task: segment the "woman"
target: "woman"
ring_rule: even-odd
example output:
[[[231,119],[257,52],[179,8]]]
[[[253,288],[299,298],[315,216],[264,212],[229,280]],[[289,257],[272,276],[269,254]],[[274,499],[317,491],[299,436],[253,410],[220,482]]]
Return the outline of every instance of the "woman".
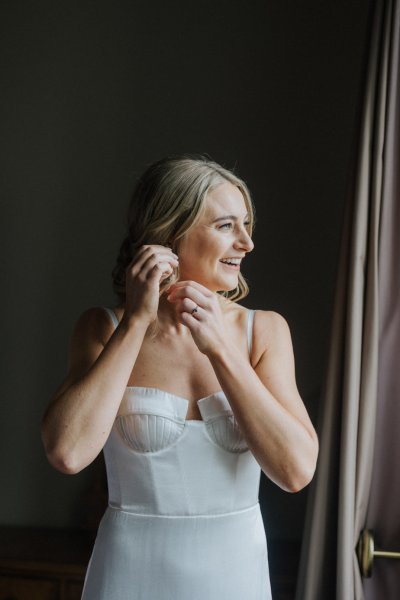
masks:
[[[308,484],[314,473],[318,449],[317,437],[297,389],[290,332],[285,320],[274,311],[250,311],[237,303],[249,292],[240,270],[241,261],[252,249],[253,206],[246,184],[232,173],[204,157],[181,157],[164,159],[149,167],[138,183],[129,209],[128,228],[113,274],[114,288],[121,300],[114,310],[95,307],[81,314],[72,337],[69,372],[44,415],[42,437],[50,464],[64,473],[78,473],[104,449],[109,489],[109,505],[101,522],[86,577],[83,600],[267,600],[271,598],[266,539],[258,499],[261,470],[283,489],[294,493]]]

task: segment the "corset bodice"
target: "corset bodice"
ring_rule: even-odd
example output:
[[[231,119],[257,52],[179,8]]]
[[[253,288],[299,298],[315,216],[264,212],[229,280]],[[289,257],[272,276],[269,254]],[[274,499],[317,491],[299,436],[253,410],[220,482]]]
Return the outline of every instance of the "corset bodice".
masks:
[[[144,514],[183,515],[219,514],[246,508],[257,504],[261,469],[246,444],[225,394],[221,391],[196,401],[203,420],[185,420],[190,401],[156,388],[128,387],[125,392],[124,405],[124,414],[117,416],[104,449],[108,480],[110,505],[126,511]]]

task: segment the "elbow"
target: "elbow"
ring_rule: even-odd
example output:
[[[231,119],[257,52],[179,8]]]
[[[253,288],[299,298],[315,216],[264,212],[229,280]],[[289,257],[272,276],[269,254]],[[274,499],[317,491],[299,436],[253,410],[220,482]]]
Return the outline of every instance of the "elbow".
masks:
[[[73,475],[79,473],[84,467],[75,460],[71,453],[64,452],[59,449],[55,448],[45,448],[45,452],[47,459],[51,466],[61,473],[69,475]]]
[[[283,490],[290,493],[296,493],[304,489],[313,479],[316,469],[319,448],[318,445],[318,439],[315,433],[311,438],[311,443],[308,439],[306,446],[305,444],[301,452],[291,449],[288,451],[280,453],[280,459],[275,465],[275,469],[272,471],[270,462],[265,464],[260,463],[263,472],[268,477]]]
[[[288,479],[287,483],[285,487],[288,492],[292,493],[296,493],[302,490],[310,484],[314,476],[316,469],[318,454],[318,440],[315,438],[313,450],[310,457],[305,461],[301,463]]]
[[[47,438],[46,433],[42,427],[41,436],[46,457],[51,466],[61,473],[71,475],[79,473],[86,465],[82,465],[74,454],[61,448],[59,444],[52,442]]]
[[[309,485],[313,478],[314,471],[311,473],[304,472],[299,474],[295,477],[291,478],[287,483],[285,487],[286,491],[290,493],[297,493],[299,492]]]
[[[48,460],[52,467],[63,474],[72,475],[76,474],[83,470],[84,466],[80,465],[76,462],[69,456],[55,451],[51,452],[47,451],[46,454]]]
[[[273,481],[283,490],[289,493],[297,493],[304,489],[313,479],[315,468],[311,468],[307,469],[304,465],[290,468],[286,465],[281,468],[279,475],[272,476],[271,472],[266,469],[262,469],[265,475]]]

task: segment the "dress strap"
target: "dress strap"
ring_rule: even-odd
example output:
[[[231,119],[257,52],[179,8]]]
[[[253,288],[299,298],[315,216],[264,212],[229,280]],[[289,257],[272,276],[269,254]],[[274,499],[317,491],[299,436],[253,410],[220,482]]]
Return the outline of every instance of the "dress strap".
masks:
[[[248,347],[249,352],[249,356],[251,356],[252,349],[253,329],[254,322],[255,310],[251,309],[248,309],[247,327]]]
[[[118,327],[119,322],[115,313],[112,309],[106,307],[102,307],[108,314],[110,317],[116,329],[117,325]]]

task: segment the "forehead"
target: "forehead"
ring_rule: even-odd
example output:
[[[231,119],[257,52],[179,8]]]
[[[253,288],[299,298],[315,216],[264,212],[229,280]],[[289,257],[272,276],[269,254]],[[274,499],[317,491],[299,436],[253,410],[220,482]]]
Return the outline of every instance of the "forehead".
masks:
[[[205,200],[205,210],[204,217],[208,219],[211,218],[216,218],[225,214],[231,214],[240,217],[244,217],[247,213],[247,207],[242,193],[239,188],[229,182],[224,182],[211,190],[208,193]]]

